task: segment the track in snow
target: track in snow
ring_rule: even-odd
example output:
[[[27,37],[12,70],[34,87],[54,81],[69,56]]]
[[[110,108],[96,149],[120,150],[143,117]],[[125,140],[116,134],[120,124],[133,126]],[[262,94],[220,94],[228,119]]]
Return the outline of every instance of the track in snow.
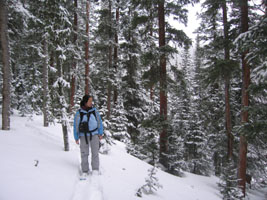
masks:
[[[100,177],[101,176],[97,175],[90,174],[87,178],[86,180],[80,180],[78,176],[78,180],[75,186],[74,192],[72,198],[72,200],[104,200],[103,193],[103,189],[101,184]]]

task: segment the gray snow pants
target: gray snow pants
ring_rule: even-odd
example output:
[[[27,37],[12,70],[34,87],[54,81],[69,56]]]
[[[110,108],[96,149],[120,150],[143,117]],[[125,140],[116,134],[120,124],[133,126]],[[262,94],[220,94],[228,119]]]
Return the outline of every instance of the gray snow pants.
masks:
[[[89,164],[88,160],[89,154],[89,147],[91,147],[91,151],[92,155],[91,158],[91,162],[92,170],[99,170],[99,136],[97,135],[93,135],[92,138],[91,142],[90,140],[90,136],[88,136],[88,144],[86,144],[85,136],[81,136],[80,139],[80,144],[81,160],[81,164],[82,172],[89,172]]]

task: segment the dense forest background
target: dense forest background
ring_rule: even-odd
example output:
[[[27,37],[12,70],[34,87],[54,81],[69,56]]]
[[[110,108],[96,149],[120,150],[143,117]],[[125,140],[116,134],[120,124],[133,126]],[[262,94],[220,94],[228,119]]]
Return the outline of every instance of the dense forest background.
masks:
[[[2,129],[9,130],[12,125],[10,115],[14,109],[19,111],[21,115],[42,114],[44,118],[44,126],[57,122],[61,123],[65,150],[69,150],[68,140],[72,133],[71,125],[74,114],[78,108],[81,97],[85,94],[93,94],[95,106],[100,110],[104,123],[107,143],[110,137],[127,143],[127,151],[137,157],[181,177],[183,171],[204,175],[214,174],[221,178],[220,187],[225,199],[239,199],[244,196],[246,180],[252,177],[254,188],[261,187],[267,184],[267,50],[267,0],[258,1],[238,0],[231,1],[219,0],[209,0],[201,1],[202,8],[199,14],[200,24],[196,24],[197,40],[193,41],[179,28],[179,24],[187,24],[188,4],[200,3],[196,0],[173,1],[169,0],[118,0],[114,1],[108,0],[36,0],[32,1],[22,0],[0,0],[0,32],[1,36],[0,57],[1,74],[0,83],[2,90],[1,102],[2,108]],[[170,26],[169,19],[177,20],[177,27]]]

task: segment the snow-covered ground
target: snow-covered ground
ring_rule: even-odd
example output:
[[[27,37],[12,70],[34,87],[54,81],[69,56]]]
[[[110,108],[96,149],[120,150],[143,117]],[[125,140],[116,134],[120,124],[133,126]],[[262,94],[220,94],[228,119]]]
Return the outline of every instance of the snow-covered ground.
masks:
[[[80,160],[79,147],[74,143],[72,134],[69,135],[71,149],[68,153],[63,151],[63,143],[62,130],[60,125],[53,125],[47,128],[42,126],[42,116],[35,116],[31,119],[27,117],[20,117],[15,113],[11,118],[11,131],[0,131],[0,200],[133,200],[137,199],[152,200],[164,199],[165,200],[220,200],[221,196],[218,191],[217,183],[218,179],[215,177],[207,177],[186,173],[186,177],[181,178],[173,176],[162,171],[158,170],[156,176],[159,180],[159,184],[163,186],[155,194],[149,195],[143,195],[141,199],[135,195],[138,189],[145,184],[145,180],[148,176],[148,170],[151,166],[126,153],[124,144],[116,141],[107,155],[100,154],[100,166],[101,176],[90,175],[86,181],[79,181],[79,166]],[[253,191],[249,196],[251,200],[262,200],[266,199],[267,189],[260,191]]]

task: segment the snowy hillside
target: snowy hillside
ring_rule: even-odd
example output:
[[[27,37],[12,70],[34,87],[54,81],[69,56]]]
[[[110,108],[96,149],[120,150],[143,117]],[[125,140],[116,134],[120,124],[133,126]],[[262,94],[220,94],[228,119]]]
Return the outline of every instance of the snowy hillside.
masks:
[[[79,181],[79,147],[74,143],[72,134],[69,135],[69,140],[71,144],[71,149],[68,153],[63,151],[63,143],[61,127],[60,125],[51,126],[47,128],[42,127],[42,116],[35,116],[31,119],[26,117],[20,117],[16,114],[11,117],[11,131],[0,131],[0,200],[101,200],[132,200],[136,199],[153,200],[163,199],[166,200],[217,200],[221,199],[216,182],[219,180],[215,177],[204,177],[186,173],[186,177],[182,178],[173,176],[159,170],[156,175],[162,187],[155,194],[149,195],[145,195],[141,198],[136,196],[137,189],[145,184],[145,179],[148,175],[148,170],[151,166],[126,153],[124,144],[117,142],[111,148],[109,155],[100,155],[101,175],[99,176],[90,175],[87,181]],[[263,192],[257,192],[254,196],[250,194],[250,199],[259,200],[264,198]]]

